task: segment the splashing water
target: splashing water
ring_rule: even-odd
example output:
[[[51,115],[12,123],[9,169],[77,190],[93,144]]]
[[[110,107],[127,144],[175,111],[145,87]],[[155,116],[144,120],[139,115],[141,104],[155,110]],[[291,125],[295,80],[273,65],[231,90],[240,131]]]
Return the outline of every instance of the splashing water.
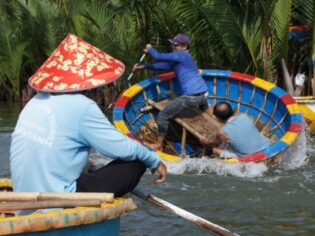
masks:
[[[214,173],[221,176],[225,176],[229,175],[244,178],[256,178],[263,177],[265,173],[270,169],[264,162],[258,163],[239,163],[241,162],[231,163],[223,162],[222,160],[206,157],[201,158],[186,158],[179,162],[164,162],[167,166],[169,174],[177,175],[188,174],[193,174],[202,175],[207,174]],[[286,170],[290,170],[298,168],[307,164],[308,160],[306,153],[307,147],[307,135],[304,128],[295,143],[290,146],[287,151],[284,152],[280,162],[279,168]],[[112,159],[105,158],[101,158],[102,155],[96,152],[91,152],[91,159],[95,166],[99,167],[107,164]]]
[[[227,163],[220,160],[206,157],[200,158],[188,158],[178,163],[167,163],[169,173],[177,175],[182,174],[186,172],[190,172],[200,174],[215,173],[222,176],[231,175],[239,177],[246,177],[250,178],[263,176],[264,172],[268,171],[268,167],[263,163]]]
[[[306,131],[306,125],[304,122],[303,128],[297,139],[282,155],[282,157],[280,163],[282,168],[286,170],[290,170],[298,168],[307,164],[309,160],[307,156],[307,139],[310,138]]]
[[[170,174],[178,175],[183,174],[189,172],[200,174],[215,173],[221,176],[231,175],[236,177],[249,178],[262,177],[268,170],[268,166],[264,163],[227,163],[220,160],[206,157],[200,158],[187,158],[182,161],[178,163],[167,163],[168,170]],[[298,168],[307,164],[308,160],[306,153],[307,149],[307,141],[308,135],[305,130],[306,125],[305,124],[298,138],[282,155],[279,167],[286,170],[290,170]]]

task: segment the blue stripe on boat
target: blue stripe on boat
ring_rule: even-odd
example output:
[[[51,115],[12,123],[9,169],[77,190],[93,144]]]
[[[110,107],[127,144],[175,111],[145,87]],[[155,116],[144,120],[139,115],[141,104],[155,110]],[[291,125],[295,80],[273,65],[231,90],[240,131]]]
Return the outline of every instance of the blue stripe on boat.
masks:
[[[219,77],[229,77],[231,73],[231,71],[229,70],[202,70],[202,76],[206,76]]]
[[[270,92],[271,93],[280,98],[281,97],[288,94],[286,93],[288,92],[286,92],[282,89],[278,87],[275,87],[271,89]]]
[[[290,114],[291,123],[303,123],[303,116],[299,113],[297,114]]]
[[[262,152],[268,156],[272,157],[273,156],[275,155],[283,150],[285,150],[288,146],[285,142],[281,141],[279,141],[274,144],[273,144],[268,148],[263,150]]]
[[[20,235],[27,236],[59,236],[63,235],[72,236],[76,236],[80,235],[81,236],[98,235],[115,236],[119,235],[120,229],[120,217],[111,220],[107,220],[95,223],[75,226],[47,231],[42,232],[24,233]]]
[[[123,120],[123,114],[124,108],[116,108],[118,107],[114,108],[113,112],[112,116],[113,114],[113,120],[117,121],[119,120]]]

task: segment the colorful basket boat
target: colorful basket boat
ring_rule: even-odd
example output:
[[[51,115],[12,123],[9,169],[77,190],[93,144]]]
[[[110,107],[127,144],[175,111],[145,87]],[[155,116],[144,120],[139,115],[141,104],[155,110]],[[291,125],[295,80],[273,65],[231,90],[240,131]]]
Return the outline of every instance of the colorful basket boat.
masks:
[[[78,207],[44,213],[35,213],[24,216],[7,215],[8,212],[0,214],[0,235],[20,234],[27,235],[47,235],[51,236],[68,235],[119,235],[120,227],[120,216],[127,212],[136,208],[135,204],[131,198],[116,198],[113,203],[102,203],[101,207]],[[11,183],[10,179],[0,179],[0,191],[11,191]]]
[[[249,162],[272,161],[290,146],[297,138],[302,128],[303,117],[294,99],[283,90],[273,84],[259,78],[249,75],[231,71],[223,70],[199,70],[205,80],[208,87],[208,104],[213,107],[215,103],[221,101],[228,101],[237,113],[247,113],[254,121],[259,130],[272,141],[272,145],[268,148],[259,152],[246,156],[227,159],[224,161],[233,162]],[[156,139],[156,117],[159,112],[155,109],[143,112],[148,106],[148,100],[159,102],[169,98],[173,94],[177,95],[179,92],[179,86],[174,73],[170,72],[151,77],[134,85],[125,91],[118,100],[113,111],[113,117],[114,125],[122,132],[132,138],[142,141],[146,141]],[[179,140],[167,140],[166,149],[162,152],[158,152],[161,158],[165,160],[174,162],[183,160],[179,153],[175,147],[180,141],[180,137]],[[195,150],[194,143],[187,140],[186,145],[192,150],[191,153]]]
[[[315,97],[311,96],[303,96],[299,97],[294,97],[302,114],[303,114],[305,120],[308,127],[308,129],[309,133],[314,134],[315,132]]]

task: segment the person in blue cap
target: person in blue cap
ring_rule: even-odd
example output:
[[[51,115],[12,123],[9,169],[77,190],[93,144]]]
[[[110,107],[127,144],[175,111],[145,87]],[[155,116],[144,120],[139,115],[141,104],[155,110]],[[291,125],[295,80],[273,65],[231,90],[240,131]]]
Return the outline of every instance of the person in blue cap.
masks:
[[[169,120],[175,117],[183,117],[194,116],[206,110],[209,115],[213,112],[208,105],[207,100],[208,90],[205,82],[199,72],[199,70],[189,51],[190,40],[188,36],[184,34],[177,34],[174,38],[169,40],[172,46],[173,51],[168,53],[162,53],[153,48],[151,44],[147,44],[144,51],[150,54],[157,62],[153,64],[135,64],[133,70],[144,69],[170,71],[174,71],[179,82],[181,91],[181,94],[169,103],[159,114],[157,118],[158,126],[158,142],[154,144],[145,144],[155,150],[162,150],[164,139],[168,130]]]

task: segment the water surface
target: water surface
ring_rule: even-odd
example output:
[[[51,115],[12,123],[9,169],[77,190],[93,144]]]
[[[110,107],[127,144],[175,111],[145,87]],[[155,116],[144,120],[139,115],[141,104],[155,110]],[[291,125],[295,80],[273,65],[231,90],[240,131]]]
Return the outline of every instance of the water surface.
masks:
[[[179,164],[166,163],[170,172],[166,184],[158,185],[153,184],[154,176],[147,172],[139,185],[141,189],[176,205],[210,221],[241,235],[300,235],[311,236],[315,234],[315,151],[312,147],[315,143],[314,138],[308,136],[303,133],[295,144],[286,154],[283,162],[271,167],[261,164],[229,164],[206,158],[185,160]],[[134,197],[138,207],[137,211],[130,212],[122,217],[121,235],[126,236],[151,235],[163,236],[182,235],[210,235],[207,231],[194,224],[175,215]],[[20,108],[16,105],[0,103],[0,177],[6,177],[10,176],[9,161],[10,136],[17,119]],[[108,162],[99,153],[93,153],[92,158],[99,166]]]

